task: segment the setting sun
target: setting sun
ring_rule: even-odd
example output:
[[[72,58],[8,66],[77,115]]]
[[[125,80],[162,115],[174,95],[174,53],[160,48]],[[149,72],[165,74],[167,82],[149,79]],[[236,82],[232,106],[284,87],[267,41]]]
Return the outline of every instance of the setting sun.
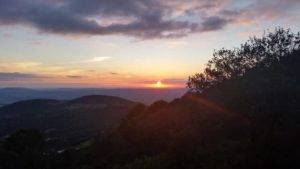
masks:
[[[160,88],[163,87],[163,83],[162,85],[161,81],[157,81],[155,85],[156,88]]]
[[[154,86],[152,87],[157,88],[163,88],[170,87],[168,85],[163,83],[164,82],[158,81],[152,85]]]

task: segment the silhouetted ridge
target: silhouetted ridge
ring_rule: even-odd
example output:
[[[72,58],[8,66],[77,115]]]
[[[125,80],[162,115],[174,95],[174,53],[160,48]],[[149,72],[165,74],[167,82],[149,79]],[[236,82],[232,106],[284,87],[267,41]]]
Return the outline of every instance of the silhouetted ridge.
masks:
[[[55,145],[70,145],[95,135],[109,129],[114,128],[119,124],[121,119],[136,105],[136,103],[128,100],[117,97],[96,95],[91,95],[68,101],[63,101],[48,99],[38,99],[22,101],[0,107],[0,138],[19,129],[25,129],[30,128],[46,132],[49,139],[55,138],[59,143]]]
[[[57,104],[62,103],[62,101],[60,101],[52,99],[34,99],[32,100],[27,100],[21,101],[7,105],[2,107],[2,108],[6,108],[16,106],[22,106],[26,107],[35,106],[44,106],[49,105],[49,106]]]
[[[181,89],[175,89],[171,88],[161,89],[138,89],[140,88],[134,89],[135,88],[129,89],[112,89],[90,88],[69,88],[47,89],[39,89],[17,88],[0,88],[0,106],[13,103],[18,101],[43,98],[61,100],[69,100],[76,99],[80,97],[91,95],[96,95],[115,96],[126,99],[147,104],[150,104],[157,100],[163,99],[164,100],[170,101],[175,98],[179,97],[188,90],[183,88]]]
[[[63,101],[61,101],[50,99],[36,99],[32,100],[29,100],[17,102],[12,104],[6,105],[0,108],[0,119],[1,119],[3,115],[7,115],[12,116],[15,114],[13,113],[21,114],[25,115],[25,114],[29,115],[30,114],[35,114],[34,112],[38,111],[41,113],[46,112],[50,110],[54,110],[57,107],[62,105]]]
[[[88,95],[90,96],[85,96],[75,99],[72,100],[67,103],[72,104],[76,103],[85,104],[89,104],[106,103],[123,103],[125,104],[130,103],[128,104],[133,103],[133,102],[122,98],[113,96],[99,95]]]

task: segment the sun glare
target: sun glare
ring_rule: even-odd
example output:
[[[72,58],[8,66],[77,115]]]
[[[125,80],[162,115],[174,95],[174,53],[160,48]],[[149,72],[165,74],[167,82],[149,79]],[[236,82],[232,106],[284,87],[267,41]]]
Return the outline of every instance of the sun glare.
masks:
[[[160,81],[158,81],[154,84],[154,88],[163,88],[167,86]]]
[[[155,87],[162,87],[162,85],[161,81],[157,81],[155,85],[157,86]]]

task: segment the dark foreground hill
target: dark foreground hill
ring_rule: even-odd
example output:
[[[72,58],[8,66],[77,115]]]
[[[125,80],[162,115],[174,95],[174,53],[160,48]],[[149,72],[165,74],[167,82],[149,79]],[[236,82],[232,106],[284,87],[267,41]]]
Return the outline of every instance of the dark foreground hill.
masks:
[[[118,125],[120,121],[126,114],[136,103],[131,101],[116,97],[96,95],[92,95],[90,96],[86,96],[69,101],[51,100],[30,100],[17,102],[0,108],[0,136],[2,137],[19,129],[26,129],[30,128],[39,130],[44,133],[52,139],[64,143],[68,143],[77,142],[85,139],[103,131],[103,130],[112,128]]]

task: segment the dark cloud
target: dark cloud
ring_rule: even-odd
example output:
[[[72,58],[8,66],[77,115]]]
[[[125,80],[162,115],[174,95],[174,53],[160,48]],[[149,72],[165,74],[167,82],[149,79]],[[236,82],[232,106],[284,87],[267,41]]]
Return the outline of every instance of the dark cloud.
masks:
[[[162,11],[163,6],[162,5],[158,0],[125,0],[127,1],[121,0],[84,0],[86,1],[78,0],[72,0],[66,2],[66,9],[79,13],[83,15],[87,15],[91,16],[101,14],[99,15],[106,16],[135,16],[139,15],[140,16],[145,15],[145,10],[149,8],[148,12],[152,12],[154,11],[158,12]]]
[[[111,75],[118,75],[120,73],[114,72],[110,72]]]
[[[0,72],[0,81],[11,81],[18,80],[33,79],[48,78],[50,77],[34,74],[24,73],[14,72],[10,73],[12,72]]]
[[[98,0],[45,0],[0,0],[0,24],[23,24],[32,26],[36,28],[40,31],[53,33],[66,34],[108,35],[113,34],[120,34],[137,37],[142,39],[159,38],[170,38],[186,36],[191,33],[220,30],[224,28],[227,24],[234,22],[239,16],[240,11],[229,9],[219,9],[225,1],[215,0],[188,0],[163,0]],[[189,19],[191,15],[197,15],[196,19]],[[294,0],[289,0],[288,3],[298,3]],[[220,12],[210,12],[215,10]],[[267,3],[261,3],[262,6]]]
[[[84,76],[76,75],[69,75],[65,77],[68,77],[66,78],[79,79],[84,78]]]
[[[205,19],[202,23],[202,25],[201,30],[204,31],[213,31],[221,29],[233,20],[229,19],[225,19],[220,17],[207,17],[209,18],[205,18]]]

